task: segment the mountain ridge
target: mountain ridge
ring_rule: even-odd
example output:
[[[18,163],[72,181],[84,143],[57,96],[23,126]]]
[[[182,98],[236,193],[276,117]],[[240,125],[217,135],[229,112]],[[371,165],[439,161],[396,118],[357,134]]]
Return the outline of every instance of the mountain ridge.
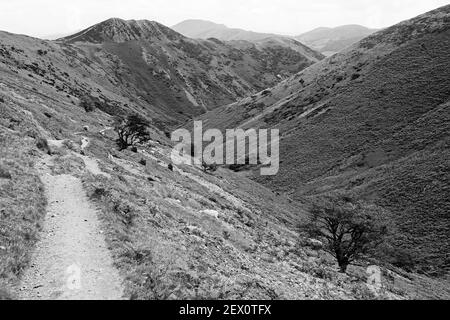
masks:
[[[345,25],[332,28],[326,27],[320,27],[294,37],[296,39],[304,43],[310,47],[327,55],[330,55],[340,51],[354,43],[358,42],[367,36],[378,31],[378,29],[372,29],[359,25],[353,24],[351,25]]]
[[[157,22],[145,20],[126,20],[111,18],[70,36],[57,40],[56,43],[75,47],[92,60],[113,69],[117,77],[115,82],[129,90],[135,91],[134,95],[140,97],[147,103],[160,109],[160,113],[175,115],[178,121],[200,114],[210,109],[226,104],[270,86],[320,60],[323,56],[297,42],[281,43],[266,43],[259,45],[248,43],[222,42],[214,39],[204,40],[196,40],[188,38]]]
[[[155,21],[143,20],[125,20],[118,18],[111,18],[92,26],[73,35],[62,38],[57,40],[68,42],[85,41],[94,43],[107,41],[120,42],[149,39],[155,38],[161,40],[165,38],[172,40],[176,40],[181,38],[179,34],[173,30]]]
[[[239,40],[256,41],[271,37],[285,37],[279,35],[268,33],[261,33],[235,28],[230,28],[223,24],[219,24],[210,21],[197,19],[189,19],[172,26],[174,30],[188,37],[205,39],[212,38],[217,38],[224,41]]]

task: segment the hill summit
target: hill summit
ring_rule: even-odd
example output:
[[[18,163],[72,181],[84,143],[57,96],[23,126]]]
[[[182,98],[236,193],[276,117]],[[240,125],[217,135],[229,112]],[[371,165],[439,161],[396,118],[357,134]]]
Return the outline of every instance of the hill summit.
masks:
[[[73,35],[60,39],[61,40],[72,42],[81,41],[97,43],[108,42],[108,41],[120,43],[135,40],[149,40],[153,39],[162,41],[163,40],[172,40],[182,39],[181,35],[169,28],[155,21],[141,20],[124,20],[117,18],[111,18]]]

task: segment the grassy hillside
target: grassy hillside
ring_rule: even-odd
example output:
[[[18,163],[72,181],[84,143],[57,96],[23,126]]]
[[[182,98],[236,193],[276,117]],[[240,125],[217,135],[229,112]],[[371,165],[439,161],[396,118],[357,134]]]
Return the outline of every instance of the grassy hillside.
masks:
[[[39,233],[46,210],[45,194],[38,176],[40,160],[44,157],[52,175],[67,174],[81,178],[86,192],[99,211],[101,226],[117,267],[125,281],[125,298],[138,299],[212,298],[273,299],[391,299],[443,297],[449,296],[444,285],[397,270],[384,269],[383,289],[377,297],[366,286],[365,262],[351,268],[348,275],[341,275],[333,258],[321,250],[313,249],[306,245],[307,239],[297,236],[297,225],[307,217],[307,206],[286,196],[278,194],[240,175],[221,169],[213,174],[205,174],[200,168],[180,166],[169,169],[171,147],[166,138],[155,129],[150,143],[138,147],[138,152],[119,151],[114,141],[116,136],[110,128],[113,118],[103,106],[88,113],[68,91],[54,87],[83,78],[82,74],[91,70],[73,72],[68,80],[55,80],[55,86],[44,83],[52,75],[66,73],[64,57],[42,44],[33,48],[36,40],[8,35],[7,41],[15,43],[4,47],[11,55],[2,58],[0,66],[1,77],[0,86],[1,173],[0,184],[2,218],[0,240],[0,287],[3,297],[13,296],[20,288],[20,277],[29,265],[34,243],[45,235]],[[33,53],[47,48],[55,70],[47,71],[42,81],[20,61],[34,58]],[[82,82],[84,90],[95,91],[94,77]],[[88,171],[92,162],[97,163],[102,175]],[[88,138],[90,145],[80,154],[81,143]],[[29,44],[23,52],[16,49],[24,40]],[[43,141],[63,147],[47,149]],[[45,57],[36,61],[40,67],[49,62]],[[116,96],[105,90],[104,95]]]
[[[125,280],[125,297],[133,299],[217,298],[268,299],[358,299],[375,298],[364,285],[364,267],[356,267],[348,276],[340,275],[333,259],[324,252],[312,250],[300,244],[306,239],[298,239],[296,227],[306,216],[303,205],[287,197],[278,195],[248,179],[221,169],[212,175],[206,174],[199,168],[182,166],[169,169],[171,147],[164,138],[153,135],[151,143],[138,147],[138,152],[119,151],[114,141],[115,135],[103,129],[112,117],[99,109],[90,114],[64,100],[61,93],[44,87],[41,92],[26,89],[27,82],[16,76],[0,86],[1,100],[0,126],[1,132],[1,208],[3,215],[1,222],[1,256],[0,273],[2,297],[14,296],[14,292],[20,289],[20,278],[29,263],[34,243],[45,234],[39,234],[45,212],[45,194],[36,169],[44,155],[52,175],[67,174],[81,178],[87,193],[98,208],[103,230],[116,264]],[[405,298],[417,292],[386,278],[386,289],[380,294],[380,298]],[[84,160],[97,162],[102,174],[92,173]],[[90,140],[89,147],[80,154],[80,143],[86,138]],[[49,150],[42,141],[64,147]]]
[[[282,136],[280,157],[282,162],[280,173],[272,178],[260,177],[255,180],[300,199],[339,189],[353,190],[364,198],[376,201],[393,212],[400,231],[395,243],[396,251],[389,254],[389,259],[399,265],[431,275],[445,275],[448,271],[448,232],[450,225],[448,214],[448,143],[450,87],[450,59],[447,53],[450,46],[450,5],[372,35],[344,51],[309,68],[273,88],[235,104],[211,112],[202,117],[208,127],[231,128],[238,126],[280,128]]]
[[[35,159],[32,155],[38,153],[37,148],[30,142],[34,140],[15,136],[0,126],[0,149],[1,153],[0,162],[0,300],[4,299],[9,297],[8,289],[12,287],[20,274],[27,268],[32,249],[38,239],[45,213],[46,201],[43,186],[34,168]]]
[[[182,67],[190,74],[189,64],[200,57],[197,48],[210,52],[235,52],[229,45],[214,41],[191,42],[183,39],[172,43],[177,34],[152,24],[112,33],[102,31],[99,45],[96,31],[73,45],[70,41],[50,42],[0,32],[0,289],[0,297],[7,298],[20,290],[20,279],[29,264],[34,245],[44,234],[39,233],[46,212],[45,191],[40,180],[40,161],[44,158],[50,175],[66,174],[82,179],[84,190],[98,210],[102,232],[124,281],[126,299],[376,299],[449,298],[448,282],[400,269],[388,264],[382,266],[382,289],[377,295],[366,287],[368,261],[362,260],[350,268],[348,274],[341,274],[335,260],[324,251],[309,244],[310,240],[298,234],[297,227],[307,219],[309,197],[334,189],[350,189],[387,207],[395,214],[401,232],[392,246],[407,253],[385,257],[399,266],[439,276],[446,267],[447,198],[448,110],[448,17],[450,6],[438,11],[376,35],[341,54],[314,65],[277,86],[207,115],[209,126],[279,126],[282,130],[282,173],[271,180],[260,180],[281,193],[222,167],[212,174],[190,166],[170,166],[171,145],[165,135],[171,126],[188,117],[176,106],[171,105],[173,97],[160,97],[164,90],[148,79],[140,53],[148,49],[147,59],[159,58],[151,64],[162,83],[179,85],[178,78],[169,81],[165,69],[173,52],[184,52],[187,64]],[[119,151],[113,126],[114,115],[135,112],[153,120],[150,142],[131,150]],[[165,41],[162,46],[142,42],[142,29],[151,28],[144,35]],[[264,65],[283,65],[288,63],[274,52]],[[147,97],[139,94],[144,88],[152,88]],[[252,48],[242,56],[256,54]],[[235,62],[242,66],[241,55]]]

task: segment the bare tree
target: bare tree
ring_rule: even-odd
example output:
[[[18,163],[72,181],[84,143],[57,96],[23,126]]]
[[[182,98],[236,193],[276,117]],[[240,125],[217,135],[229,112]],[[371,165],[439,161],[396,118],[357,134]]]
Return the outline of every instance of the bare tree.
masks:
[[[319,203],[314,204],[312,210],[312,218],[310,223],[300,227],[302,233],[307,233],[310,237],[320,241],[324,244],[324,249],[334,256],[337,260],[342,273],[345,273],[349,265],[361,256],[369,253],[385,241],[391,227],[383,209],[375,205],[353,200],[349,197],[340,195],[328,195],[320,199]]]
[[[117,142],[121,150],[127,149],[129,147],[134,145],[139,142],[144,143],[151,139],[148,130],[150,123],[146,119],[141,116],[135,114],[131,114],[126,119],[118,118],[116,119],[114,127],[118,135]]]

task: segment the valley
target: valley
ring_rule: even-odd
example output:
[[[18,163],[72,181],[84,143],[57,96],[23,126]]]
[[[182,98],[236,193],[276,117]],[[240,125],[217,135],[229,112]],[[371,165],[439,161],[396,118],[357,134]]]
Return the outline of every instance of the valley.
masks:
[[[449,10],[448,6],[376,33],[345,50],[316,64],[272,88],[236,103],[217,109],[199,117],[207,128],[280,128],[281,139],[280,146],[280,173],[272,177],[256,177],[255,180],[295,199],[309,198],[332,191],[343,190],[355,193],[369,201],[374,201],[394,212],[401,232],[395,243],[396,250],[391,261],[407,268],[418,269],[427,274],[444,275],[448,272],[448,188],[448,165],[445,164],[448,158],[449,101],[450,97],[448,68]]]
[[[189,299],[294,300],[365,300],[446,299],[450,297],[448,252],[449,206],[448,184],[450,80],[450,5],[372,34],[329,58],[296,40],[274,36],[251,39],[191,39],[155,21],[110,19],[54,42],[0,31],[0,299],[120,299],[143,300]],[[371,256],[360,257],[344,274],[322,243],[299,232],[311,219],[312,203],[327,193],[349,191],[361,201],[375,204],[398,229],[387,245]],[[258,176],[260,166],[234,169],[223,165],[210,172],[201,166],[173,164],[171,133],[178,128],[190,128],[193,120],[201,120],[205,129],[280,129],[280,174],[273,176]],[[117,119],[136,114],[149,123],[148,141],[121,149],[117,143]],[[380,288],[374,291],[367,284],[369,267],[376,265],[381,271]],[[70,285],[74,270],[81,277]]]

